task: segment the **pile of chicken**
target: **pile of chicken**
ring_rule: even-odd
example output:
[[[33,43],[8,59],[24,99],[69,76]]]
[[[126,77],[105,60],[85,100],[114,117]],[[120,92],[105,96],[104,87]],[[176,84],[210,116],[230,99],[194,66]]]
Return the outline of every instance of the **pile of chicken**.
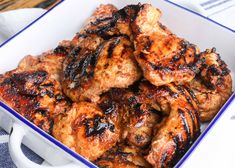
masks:
[[[18,112],[63,143],[100,167],[173,167],[180,158],[200,134],[200,122],[210,121],[229,97],[232,91],[232,80],[227,66],[213,47],[201,53],[197,46],[175,35],[163,25],[159,21],[161,14],[159,10],[148,4],[128,5],[119,10],[112,5],[102,5],[96,10],[82,30],[70,41],[62,41],[57,48],[36,57],[28,56],[24,58],[16,69],[0,76],[0,99]]]

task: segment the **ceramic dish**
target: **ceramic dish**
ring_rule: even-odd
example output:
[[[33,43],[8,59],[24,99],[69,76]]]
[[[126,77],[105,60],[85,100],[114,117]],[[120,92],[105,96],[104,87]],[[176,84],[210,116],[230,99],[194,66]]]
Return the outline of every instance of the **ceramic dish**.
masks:
[[[162,10],[163,13],[162,22],[176,34],[199,46],[202,49],[216,47],[217,50],[228,65],[232,72],[233,80],[235,69],[234,49],[235,39],[235,32],[206,18],[170,2],[162,0],[157,1],[137,0],[122,1],[114,0],[101,0],[97,1],[91,0],[82,1],[72,0],[65,0],[36,20],[12,38],[0,46],[0,74],[15,68],[20,60],[27,54],[36,55],[41,53],[57,46],[58,42],[67,39],[71,39],[98,5],[110,3],[120,8],[128,4],[149,3]],[[96,166],[75,152],[71,150],[55,139],[38,128],[2,102],[0,102],[0,126],[4,128],[7,132],[11,133],[9,143],[11,156],[18,167],[30,168],[35,167],[44,167],[34,163],[26,158],[22,152],[20,146],[22,140],[25,145],[29,147],[52,165],[52,167],[94,167]],[[233,94],[230,99],[220,111],[215,118],[194,144],[186,155],[179,162],[177,166],[181,166],[187,159],[206,135],[211,127],[213,127],[219,117],[226,112],[226,109],[235,96]],[[190,164],[195,166],[198,164],[190,162]]]

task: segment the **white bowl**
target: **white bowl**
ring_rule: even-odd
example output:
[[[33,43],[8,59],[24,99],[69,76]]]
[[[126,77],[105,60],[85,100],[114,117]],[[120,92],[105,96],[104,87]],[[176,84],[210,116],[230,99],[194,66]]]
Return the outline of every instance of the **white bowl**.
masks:
[[[21,9],[4,12],[0,14],[0,44],[2,43],[14,35],[25,27],[33,21],[44,13],[45,13],[46,10],[38,8],[27,8],[25,9]]]

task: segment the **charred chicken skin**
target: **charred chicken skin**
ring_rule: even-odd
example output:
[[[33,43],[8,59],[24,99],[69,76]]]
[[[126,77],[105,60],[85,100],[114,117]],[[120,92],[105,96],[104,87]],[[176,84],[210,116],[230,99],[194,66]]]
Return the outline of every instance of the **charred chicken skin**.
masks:
[[[143,167],[148,168],[152,166],[150,165],[149,165],[143,157],[144,151],[134,146],[127,145],[123,143],[120,143],[105,153],[98,159],[94,162],[95,164],[101,168],[141,168]]]
[[[37,57],[29,56],[25,57],[20,63],[17,69],[12,71],[8,72],[0,77],[0,99],[7,104],[12,108],[41,128],[46,132],[51,133],[53,125],[53,119],[57,114],[62,113],[68,108],[69,100],[63,95],[61,86],[59,80],[59,75],[62,71],[62,61],[67,53],[63,52],[53,52],[51,51]]]
[[[232,93],[232,81],[229,69],[214,48],[200,53],[197,46],[177,36],[160,23],[161,11],[148,4],[129,5],[119,10],[112,5],[101,5],[88,20],[87,23],[71,41],[62,41],[56,49],[36,57],[26,56],[19,64],[17,68],[0,76],[0,99],[22,115],[70,148],[101,167],[116,168],[128,167],[132,168],[145,167],[173,167],[200,134],[200,121],[210,121]]]
[[[140,99],[147,104],[148,104],[156,110],[161,111],[169,116],[164,120],[164,124],[159,127],[155,130],[155,134],[153,139],[151,143],[151,148],[148,155],[146,157],[147,161],[155,167],[172,167],[190,146],[198,136],[200,132],[200,126],[198,116],[198,109],[193,92],[186,87],[178,85],[172,84],[156,87],[148,83],[143,83],[140,87],[142,91],[142,97],[138,98]]]
[[[55,120],[53,131],[53,136],[66,145],[77,152],[91,161],[94,161],[121,140],[122,129],[123,125],[122,124],[127,116],[125,116],[126,108],[125,106],[121,105],[120,101],[125,101],[124,99],[126,92],[116,89],[102,95],[101,98],[97,104],[85,102],[75,103],[73,105],[69,111],[58,116]]]
[[[110,18],[112,18],[113,10],[108,10],[104,11],[108,6],[101,6],[96,10],[104,12],[96,12],[93,16],[90,23],[71,41],[76,46],[65,61],[63,65],[64,71],[64,76],[63,89],[66,95],[74,101],[82,101],[86,100],[95,102],[99,100],[99,95],[106,91],[110,90],[112,88],[126,88],[140,78],[141,74],[133,55],[133,46],[128,37],[120,33],[118,27],[112,27],[106,30],[105,28],[109,26]],[[100,19],[97,15],[102,14]],[[93,17],[98,19],[94,21]]]
[[[35,56],[28,55],[21,60],[18,66],[17,71],[25,71],[35,69],[43,69],[48,72],[49,72],[51,77],[56,80],[60,82],[61,81],[62,69],[62,64],[65,58],[71,50],[71,41],[62,41],[53,51],[49,51],[44,53],[41,55],[35,57]]]
[[[161,118],[161,114],[156,110],[148,104],[144,102],[140,99],[141,95],[141,93],[138,88],[136,93],[132,93],[128,95],[128,119],[125,125],[123,133],[123,139],[125,139],[128,143],[141,148],[145,148],[148,147],[151,142],[154,132],[155,125],[160,122]],[[138,85],[134,87],[138,87]]]
[[[195,94],[198,101],[200,118],[201,121],[208,121],[212,119],[217,113],[222,106],[230,96],[232,93],[232,81],[230,73],[230,71],[227,67],[226,63],[222,60],[221,59],[218,53],[217,54],[214,48],[213,49],[209,49],[201,53],[200,56],[204,61],[201,68],[200,67],[200,72],[188,85],[193,91]]]
[[[106,91],[107,91],[114,87],[119,88],[126,88],[140,77],[140,72],[137,66],[133,56],[133,49],[132,45],[128,39],[124,37],[114,37],[108,41],[104,41],[101,45],[97,47],[96,51],[93,53],[85,53],[88,51],[84,51],[84,54],[78,54],[75,59],[70,57],[71,59],[69,64],[64,70],[64,75],[67,80],[63,83],[65,93],[74,101],[83,100],[91,100],[95,103],[99,99],[99,95]],[[68,59],[64,62],[67,64]],[[82,50],[79,52],[83,52]]]
[[[177,83],[183,83],[191,81],[195,76],[200,66],[200,61],[198,58],[199,51],[197,47],[183,39],[178,37],[174,34],[169,31],[166,27],[162,25],[159,21],[161,14],[159,10],[148,4],[143,4],[141,8],[132,24],[135,48],[134,54],[136,59],[143,71],[144,77],[156,86],[164,85],[172,82]]]
[[[119,123],[116,123],[115,120],[112,120],[103,114],[102,110],[97,106],[91,103],[85,102],[81,102],[79,103],[74,103],[70,110],[65,114],[58,116],[55,120],[53,131],[53,136],[64,144],[80,154],[85,157],[91,161],[95,160],[99,157],[106,151],[112,147],[118,142],[120,134]]]

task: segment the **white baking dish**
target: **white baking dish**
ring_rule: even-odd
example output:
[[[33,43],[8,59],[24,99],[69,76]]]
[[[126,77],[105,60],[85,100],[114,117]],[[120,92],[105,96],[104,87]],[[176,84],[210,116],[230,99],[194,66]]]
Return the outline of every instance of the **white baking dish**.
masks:
[[[146,3],[150,3],[161,9],[163,13],[162,22],[170,28],[175,33],[180,36],[185,38],[191,42],[197,44],[202,50],[206,48],[216,47],[218,51],[234,73],[235,71],[235,60],[233,56],[235,55],[235,32],[214,22],[176,5],[168,1],[158,0],[131,0],[127,1],[111,0],[88,0],[84,1],[70,0],[65,0],[30,25],[25,29],[0,47],[0,74],[15,68],[20,60],[27,54],[36,55],[53,48],[57,46],[58,42],[65,39],[71,39],[99,4],[104,3],[104,4],[111,3],[120,8],[128,4]],[[52,165],[52,167],[63,165],[68,168],[77,167],[96,167],[94,165],[73,151],[69,149],[58,141],[35,126],[6,105],[0,101],[0,126],[4,128],[7,132],[11,133],[9,145],[11,155],[17,166],[25,168],[42,167],[28,160],[23,154],[20,148],[20,144],[22,140],[25,145],[29,147]],[[225,112],[226,114],[226,109],[235,97],[234,94],[222,109],[210,125],[199,138],[194,145],[178,164],[179,167],[186,162],[192,152],[196,149],[198,145],[209,130],[216,122],[221,115]],[[196,167],[197,163],[189,162],[193,165]]]

